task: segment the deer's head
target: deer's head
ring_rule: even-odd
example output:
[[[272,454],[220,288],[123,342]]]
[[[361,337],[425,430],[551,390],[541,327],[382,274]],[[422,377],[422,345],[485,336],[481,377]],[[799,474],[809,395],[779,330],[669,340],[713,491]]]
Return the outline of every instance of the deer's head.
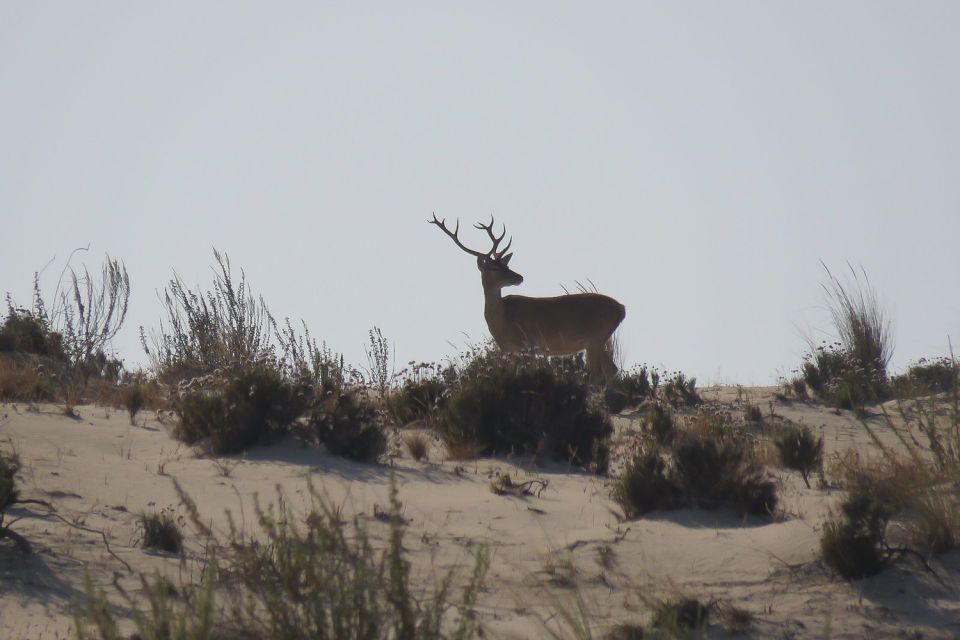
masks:
[[[493,232],[494,220],[492,216],[489,224],[477,223],[474,228],[486,231],[492,243],[491,249],[485,253],[470,249],[461,243],[458,237],[459,221],[457,221],[454,231],[450,231],[445,225],[445,219],[439,221],[434,214],[433,219],[429,222],[438,226],[454,241],[457,246],[467,253],[476,257],[484,290],[500,290],[502,287],[520,285],[524,277],[510,269],[508,265],[513,254],[507,252],[512,242],[512,237],[502,250],[498,250],[500,243],[504,239],[506,232],[504,225],[502,233],[498,236]]]

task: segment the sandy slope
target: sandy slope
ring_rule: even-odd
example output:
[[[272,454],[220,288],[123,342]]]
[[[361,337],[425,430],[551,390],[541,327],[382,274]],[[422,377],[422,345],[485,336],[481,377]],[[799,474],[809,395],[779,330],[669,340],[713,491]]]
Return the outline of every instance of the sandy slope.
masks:
[[[289,440],[230,460],[235,466],[226,478],[217,462],[199,457],[172,439],[153,415],[130,427],[126,413],[97,407],[81,407],[79,421],[65,416],[54,406],[3,405],[0,409],[0,438],[18,451],[23,461],[22,496],[52,502],[59,514],[88,528],[105,531],[115,554],[138,571],[163,573],[176,582],[195,578],[196,566],[138,548],[137,513],[165,507],[179,508],[171,478],[176,478],[218,528],[225,527],[225,509],[250,524],[255,494],[264,502],[274,500],[279,485],[295,507],[303,504],[308,478],[348,513],[361,513],[373,535],[381,540],[387,526],[372,517],[376,506],[386,506],[390,473],[395,474],[409,527],[405,542],[422,581],[452,566],[470,566],[471,550],[478,541],[490,545],[494,555],[480,609],[485,630],[499,639],[544,637],[544,624],[556,624],[557,609],[572,606],[574,590],[557,582],[549,570],[551,559],[572,560],[579,590],[591,610],[597,632],[617,622],[645,623],[655,600],[685,594],[742,607],[756,616],[749,634],[756,637],[896,637],[917,632],[928,638],[960,636],[960,554],[953,552],[934,563],[946,586],[909,560],[873,578],[851,584],[832,578],[817,560],[819,527],[840,492],[806,488],[798,475],[772,468],[780,481],[784,515],[773,521],[736,518],[728,511],[681,510],[622,523],[609,496],[608,481],[553,464],[531,468],[529,460],[443,461],[439,447],[426,463],[399,456],[389,465],[357,465]],[[8,510],[16,530],[31,540],[37,553],[24,557],[7,542],[0,543],[0,638],[70,638],[72,604],[81,594],[84,571],[118,603],[116,586],[135,594],[140,582],[106,551],[100,535],[72,528],[46,514],[43,507],[28,505]],[[865,451],[870,447],[861,425],[850,416],[805,403],[778,404],[771,389],[750,389],[751,400],[768,412],[821,429],[830,452],[852,447]],[[540,497],[503,497],[489,491],[489,477],[498,471],[509,472],[516,481],[538,476],[549,484]],[[704,394],[711,401],[739,411],[736,388],[716,388]],[[638,426],[623,416],[616,421],[621,436]],[[708,629],[709,636],[728,636],[719,620]],[[199,540],[191,539],[189,549],[199,551]]]

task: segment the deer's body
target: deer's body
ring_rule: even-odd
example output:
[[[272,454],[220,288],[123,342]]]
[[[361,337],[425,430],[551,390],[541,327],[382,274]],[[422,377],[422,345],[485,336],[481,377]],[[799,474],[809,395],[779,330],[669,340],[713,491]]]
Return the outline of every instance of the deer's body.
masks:
[[[625,307],[613,298],[597,293],[582,293],[552,297],[502,296],[501,288],[521,284],[524,278],[509,268],[508,264],[512,255],[505,253],[511,244],[498,253],[497,249],[506,232],[497,237],[492,233],[493,221],[488,225],[477,224],[478,228],[486,230],[493,242],[493,247],[486,255],[470,249],[461,244],[457,235],[458,228],[451,233],[435,216],[431,223],[440,227],[461,249],[477,257],[485,297],[484,316],[493,339],[502,351],[513,352],[533,348],[552,355],[567,355],[586,350],[588,367],[592,379],[609,379],[617,373],[616,365],[606,350],[607,343],[625,316]]]

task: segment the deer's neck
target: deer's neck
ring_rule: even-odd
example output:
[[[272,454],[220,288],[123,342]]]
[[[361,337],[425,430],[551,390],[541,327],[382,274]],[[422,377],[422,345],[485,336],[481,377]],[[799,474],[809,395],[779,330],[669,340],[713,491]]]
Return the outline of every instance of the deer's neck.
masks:
[[[500,289],[493,287],[484,287],[484,293],[485,303],[484,312],[484,316],[490,332],[495,341],[502,347],[505,336],[504,327],[504,321],[503,302]]]

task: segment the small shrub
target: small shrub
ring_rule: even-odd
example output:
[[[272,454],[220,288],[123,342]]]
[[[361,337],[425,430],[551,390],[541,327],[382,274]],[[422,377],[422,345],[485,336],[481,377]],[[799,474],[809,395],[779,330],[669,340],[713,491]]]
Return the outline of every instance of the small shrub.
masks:
[[[740,514],[761,515],[772,515],[778,502],[775,483],[769,480],[763,467],[757,460],[749,444],[741,437],[701,436],[687,435],[675,448],[673,453],[677,483],[689,502],[708,508],[714,508],[722,504],[731,504]]]
[[[613,430],[609,417],[603,409],[589,400],[586,377],[580,371],[536,354],[507,354],[488,352],[476,357],[457,372],[445,407],[438,412],[437,427],[448,446],[466,442],[481,444],[483,454],[519,452],[534,453],[541,451],[555,458],[570,460],[600,472],[607,469],[609,452],[606,443]]]
[[[890,559],[886,541],[886,529],[891,513],[889,506],[885,505],[869,494],[861,493],[853,493],[841,504],[842,516],[828,521],[824,526],[821,541],[821,552],[826,564],[841,576],[848,579],[857,579],[874,575],[886,567]]]
[[[762,411],[758,405],[747,403],[744,410],[745,419],[750,422],[757,423],[762,422],[763,418]]]
[[[359,461],[374,462],[386,451],[387,439],[383,431],[380,417],[370,404],[356,391],[335,392],[331,391],[325,393],[315,401],[308,420],[307,433],[317,442],[324,445],[331,454],[342,456]]]
[[[815,437],[809,427],[805,426],[799,427],[791,425],[781,430],[774,440],[774,444],[778,452],[781,463],[786,467],[800,472],[807,487],[811,488],[808,477],[811,472],[821,468],[823,459],[823,439]]]
[[[42,299],[38,297],[33,310],[16,308],[8,295],[7,302],[8,312],[3,324],[0,328],[0,352],[8,353],[31,354],[65,362],[67,357],[64,347],[62,335],[52,329],[42,304]],[[35,297],[38,292],[35,285]]]
[[[436,413],[445,406],[448,388],[448,383],[443,374],[443,369],[438,365],[426,363],[411,364],[412,371],[399,374],[403,381],[396,390],[388,394],[386,405],[393,419],[401,426],[419,420],[430,422]]]
[[[634,456],[614,486],[612,498],[621,508],[626,518],[634,518],[654,510],[676,508],[681,498],[679,489],[670,475],[666,461],[658,448],[651,448]]]
[[[172,510],[164,509],[159,512],[141,515],[140,524],[142,531],[142,543],[144,548],[157,549],[171,553],[180,553],[183,548],[183,536],[180,523],[174,516]]]
[[[698,406],[703,402],[696,389],[696,378],[694,377],[687,379],[682,372],[676,372],[663,383],[661,389],[661,393],[665,400],[674,406]]]
[[[229,377],[214,378],[204,385],[182,392],[172,405],[179,419],[174,431],[174,436],[188,444],[203,442],[211,453],[217,454],[241,452],[254,445],[265,443],[285,432],[304,409],[308,398],[306,389],[284,378],[283,374],[268,363],[253,363],[229,373]]]
[[[656,388],[651,384],[648,367],[643,366],[636,366],[625,372],[620,372],[606,390],[605,397],[609,410],[614,413],[618,413],[627,407],[637,405],[654,394]]]
[[[709,607],[692,598],[684,598],[676,601],[663,602],[658,606],[653,615],[652,626],[662,629],[669,634],[678,634],[701,629],[707,625],[710,611]]]
[[[146,403],[146,395],[142,385],[135,383],[126,388],[123,395],[123,403],[129,415],[131,425],[135,424],[135,418],[138,412],[143,408]]]

